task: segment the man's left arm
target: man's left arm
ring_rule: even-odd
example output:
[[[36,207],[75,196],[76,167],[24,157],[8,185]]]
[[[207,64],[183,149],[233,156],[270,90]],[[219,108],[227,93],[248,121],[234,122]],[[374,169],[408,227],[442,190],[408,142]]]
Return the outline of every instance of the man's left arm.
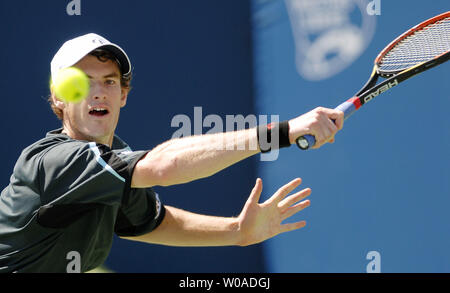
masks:
[[[302,200],[310,194],[311,190],[307,188],[288,196],[301,183],[301,179],[297,178],[279,189],[271,198],[260,204],[259,201],[262,190],[262,180],[258,179],[250,195],[238,217],[217,217],[197,214],[165,205],[165,215],[160,225],[155,230],[140,236],[122,237],[126,239],[149,243],[173,246],[245,246],[258,243],[282,233],[305,227],[305,220],[287,224],[281,223],[311,204],[308,200]]]

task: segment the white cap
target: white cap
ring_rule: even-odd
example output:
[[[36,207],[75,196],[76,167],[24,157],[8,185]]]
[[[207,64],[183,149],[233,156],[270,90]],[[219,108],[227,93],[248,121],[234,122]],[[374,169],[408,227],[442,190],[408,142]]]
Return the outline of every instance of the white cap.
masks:
[[[51,68],[52,82],[59,70],[60,70],[74,65],[84,57],[94,50],[101,48],[110,51],[116,58],[119,63],[122,75],[129,75],[131,72],[131,63],[125,51],[117,45],[110,42],[104,38],[94,33],[90,33],[85,35],[72,39],[64,43],[52,59],[51,64]]]

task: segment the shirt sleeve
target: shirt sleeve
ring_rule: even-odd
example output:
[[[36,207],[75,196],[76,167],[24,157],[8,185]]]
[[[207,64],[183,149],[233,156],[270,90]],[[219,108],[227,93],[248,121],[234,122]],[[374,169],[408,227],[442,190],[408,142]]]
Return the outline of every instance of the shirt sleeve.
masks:
[[[115,233],[120,236],[136,236],[144,234],[153,230],[160,224],[165,214],[165,210],[158,196],[151,188],[145,189],[137,189],[131,188],[132,175],[137,162],[146,155],[148,151],[112,150],[106,145],[76,141],[69,141],[57,145],[48,150],[42,157],[39,167],[39,182],[41,198],[41,207],[38,213],[38,222],[43,226],[55,228],[62,228],[69,225],[87,213],[101,205],[116,206],[118,212],[115,221]]]
[[[122,199],[122,203],[119,209],[115,225],[115,232],[117,235],[122,237],[139,236],[150,232],[160,225],[165,215],[165,209],[157,193],[151,188],[131,188],[131,180],[129,180],[125,187],[124,195]],[[129,169],[130,179],[137,163],[147,152],[143,152],[141,155],[129,157],[129,153],[125,152],[117,155],[130,162],[128,163]],[[128,156],[128,160],[124,158]]]
[[[132,189],[122,204],[121,208],[119,210],[115,225],[115,232],[117,235],[122,237],[127,236],[139,236],[153,231],[163,220],[165,213],[165,209],[160,200],[158,194],[154,192],[152,188],[146,189]]]
[[[57,145],[49,149],[42,157],[38,166],[39,170],[38,175],[41,205],[38,212],[38,223],[46,227],[57,228],[62,228],[66,227],[91,211],[105,205],[114,206],[119,209],[130,191],[132,172],[137,161],[145,155],[145,151],[117,153],[105,145],[78,141],[69,141]]]
[[[105,145],[75,141],[63,143],[51,148],[43,157],[40,164],[39,176],[41,192],[41,198],[42,204],[94,203],[112,205],[121,203],[123,194],[127,186],[131,185],[132,170],[135,164],[146,152],[130,152],[125,156],[119,156]]]

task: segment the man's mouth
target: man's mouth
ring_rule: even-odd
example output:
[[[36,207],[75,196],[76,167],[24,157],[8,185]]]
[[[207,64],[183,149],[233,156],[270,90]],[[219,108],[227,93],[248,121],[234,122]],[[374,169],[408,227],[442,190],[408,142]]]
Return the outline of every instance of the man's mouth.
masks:
[[[89,115],[95,116],[97,117],[101,117],[106,115],[110,112],[106,109],[101,107],[94,107],[89,111]]]

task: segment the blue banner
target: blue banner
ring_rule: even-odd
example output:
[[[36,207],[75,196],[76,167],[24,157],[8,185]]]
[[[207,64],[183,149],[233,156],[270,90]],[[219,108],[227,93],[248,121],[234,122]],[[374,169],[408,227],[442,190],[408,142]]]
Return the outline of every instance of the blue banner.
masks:
[[[268,272],[310,272],[314,273],[345,272],[450,272],[450,212],[450,121],[447,111],[450,106],[450,64],[444,64],[414,78],[376,98],[346,121],[334,144],[324,146],[318,150],[301,151],[295,147],[282,152],[274,162],[258,162],[258,173],[264,183],[264,194],[268,195],[295,177],[303,178],[302,187],[312,187],[311,206],[299,213],[293,221],[304,219],[307,223],[306,228],[279,236],[264,243]],[[364,84],[372,71],[373,61],[379,52],[397,36],[422,21],[449,10],[448,0],[432,1],[288,0],[253,0],[254,76],[256,106],[258,113],[280,115],[280,121],[295,117],[319,106],[333,108],[354,95]]]

